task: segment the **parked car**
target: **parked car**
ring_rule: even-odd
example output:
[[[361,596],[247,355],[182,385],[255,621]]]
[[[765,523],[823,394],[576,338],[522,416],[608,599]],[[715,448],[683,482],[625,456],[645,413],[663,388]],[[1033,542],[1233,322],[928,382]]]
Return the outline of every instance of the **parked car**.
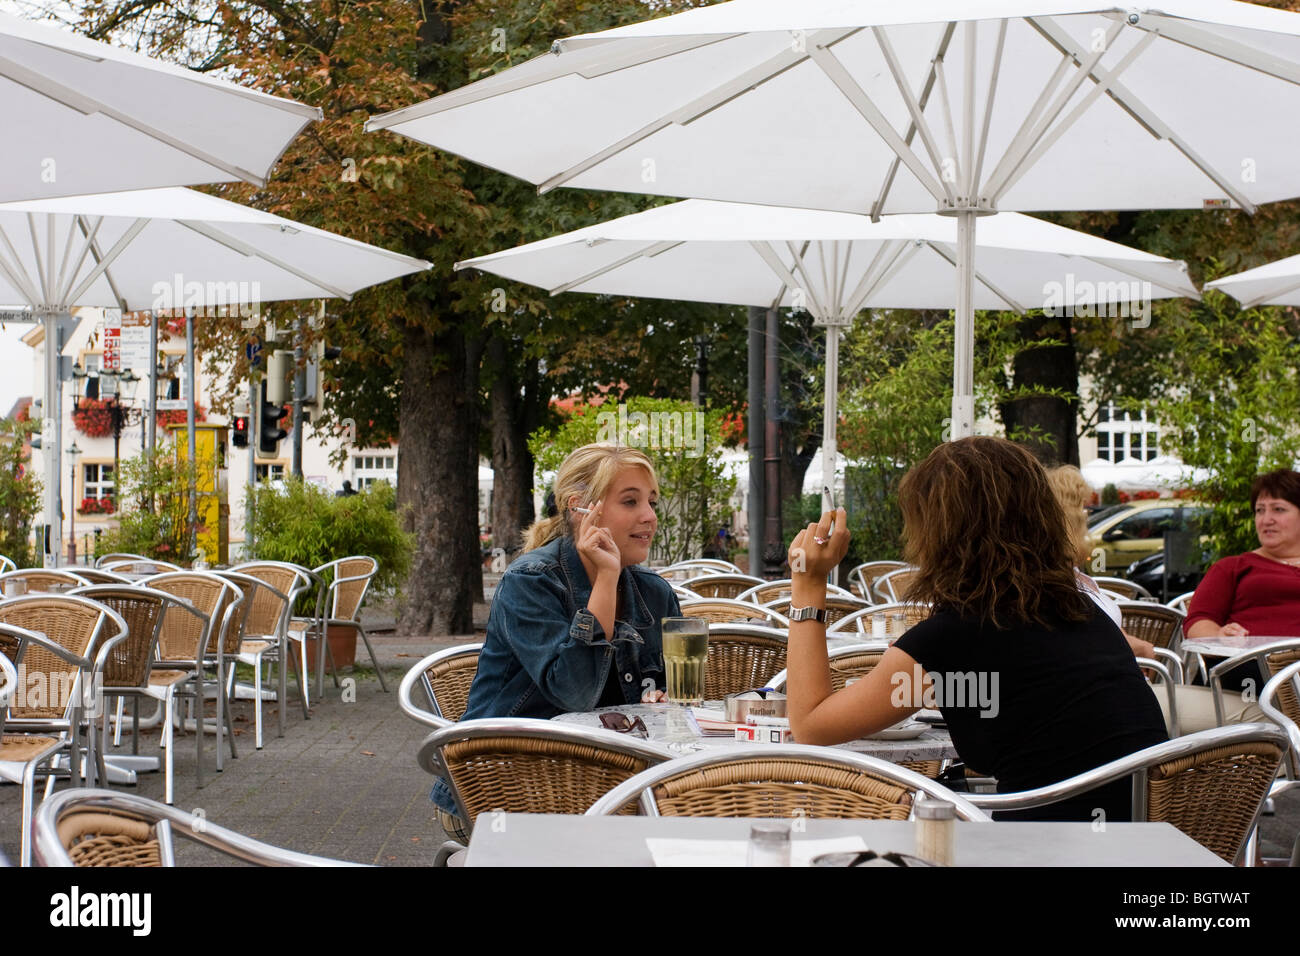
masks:
[[[1164,583],[1164,573],[1165,555],[1162,549],[1155,554],[1135,562],[1127,568],[1125,577],[1141,586],[1163,603],[1179,595],[1193,590],[1197,587],[1204,576],[1209,556],[1205,555],[1201,570],[1188,573],[1170,575],[1167,592]]]
[[[1089,546],[1092,556],[1087,570],[1092,574],[1114,574],[1145,558],[1162,551],[1164,533],[1194,530],[1201,515],[1209,511],[1205,506],[1183,499],[1141,499],[1100,512],[1089,519]]]

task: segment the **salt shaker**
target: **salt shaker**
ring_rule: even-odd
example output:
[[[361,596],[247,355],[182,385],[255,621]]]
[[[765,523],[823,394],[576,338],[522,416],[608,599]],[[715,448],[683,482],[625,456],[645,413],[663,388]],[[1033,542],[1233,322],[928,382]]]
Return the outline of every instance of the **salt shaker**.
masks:
[[[915,813],[915,856],[942,866],[953,866],[955,814],[955,806],[947,801],[923,798],[917,802]]]
[[[887,638],[887,630],[888,622],[885,614],[882,613],[872,614],[871,621],[873,639],[883,640]]]
[[[789,825],[777,823],[756,823],[751,826],[749,839],[747,865],[751,867],[789,867],[791,863],[791,834]]]

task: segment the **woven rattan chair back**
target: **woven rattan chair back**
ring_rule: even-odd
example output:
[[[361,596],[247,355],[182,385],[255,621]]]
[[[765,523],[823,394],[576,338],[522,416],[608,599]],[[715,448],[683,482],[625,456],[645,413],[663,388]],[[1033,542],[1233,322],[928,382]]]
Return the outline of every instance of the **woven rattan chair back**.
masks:
[[[690,601],[682,601],[680,605],[682,616],[698,618],[713,623],[754,623],[781,628],[788,628],[789,620],[780,613],[758,605],[743,601],[719,598]]]
[[[289,608],[287,594],[258,577],[241,572],[223,572],[222,576],[238,587],[244,598],[244,612],[240,617],[238,633],[241,637],[262,638],[279,634],[287,619]],[[226,640],[226,654],[238,654],[238,646]]]
[[[718,598],[735,599],[740,594],[758,584],[762,584],[762,579],[742,574],[716,573],[718,574],[707,574],[684,581],[680,586],[703,598]]]
[[[58,819],[57,830],[60,842],[76,867],[132,867],[149,868],[175,865],[170,859],[164,860],[163,850],[154,824],[122,811],[83,810],[65,813]]]
[[[66,650],[83,659],[91,658],[105,618],[103,609],[92,602],[69,596],[55,595],[35,595],[12,599],[0,604],[0,623],[9,624],[42,634]],[[9,716],[16,719],[53,720],[67,719],[76,695],[72,693],[82,668],[36,644],[28,644],[21,663],[23,676],[19,679],[29,682],[21,704],[11,704]],[[41,679],[33,683],[31,675],[41,675]]]
[[[378,568],[376,559],[366,556],[351,556],[332,563],[334,576],[332,584],[332,605],[328,610],[328,617],[333,620],[350,621],[356,619],[369,586]],[[316,573],[320,573],[324,569],[316,569]]]
[[[1134,637],[1148,642],[1159,648],[1175,649],[1181,640],[1184,615],[1170,608],[1155,603],[1130,600],[1121,600],[1120,605],[1123,630]]]
[[[1284,715],[1295,723],[1300,724],[1300,701],[1292,682],[1280,684],[1276,694],[1275,705]],[[1265,661],[1270,678],[1275,677],[1288,666],[1300,660],[1300,649],[1289,649],[1266,654]]]
[[[58,569],[39,569],[27,568],[0,574],[0,595],[5,594],[9,581],[20,581],[24,583],[27,593],[62,593],[90,584],[89,580],[69,571]]]
[[[459,721],[467,709],[470,689],[477,672],[478,660],[482,645],[473,650],[467,650],[453,657],[445,658],[424,670],[425,689],[431,704],[439,715],[450,721]]]
[[[120,574],[131,574],[154,575],[171,571],[178,571],[182,570],[180,566],[174,563],[157,559],[143,558],[134,558],[113,562],[107,562],[99,566],[101,569]]]
[[[481,813],[492,811],[527,813],[582,814],[603,794],[649,767],[672,758],[667,750],[624,735],[539,721],[490,719],[464,722],[434,732],[425,741],[420,751],[419,764],[432,773],[445,773],[452,786],[464,819],[472,825]]]
[[[873,585],[875,593],[882,602],[891,603],[905,602],[908,588],[919,569],[908,566],[884,574],[877,578]]]
[[[147,586],[165,592],[187,603],[207,618],[205,620],[178,607],[169,607],[165,613],[157,647],[157,660],[178,663],[193,663],[213,649],[213,631],[220,627],[222,613],[234,587],[211,572],[166,572],[148,579]]]
[[[91,584],[127,584],[131,583],[128,579],[119,574],[101,569],[77,566],[76,574]]]
[[[1122,578],[1102,576],[1093,579],[1102,589],[1110,591],[1126,600],[1136,601],[1141,598],[1152,598],[1150,592],[1137,583]]]
[[[177,602],[172,596],[156,590],[117,584],[102,584],[79,589],[74,594],[92,599],[112,609],[122,617],[128,628],[127,638],[112,648],[105,662],[103,683],[106,688],[147,687],[150,667],[153,661],[166,607]]]
[[[1147,821],[1170,823],[1230,863],[1234,863],[1252,828],[1285,754],[1284,747],[1269,741],[1246,742],[1211,748],[1154,765],[1147,771]]]
[[[16,562],[12,559],[5,555],[0,554],[0,573],[3,573],[17,569]]]
[[[96,568],[105,568],[113,564],[121,563],[129,561],[151,561],[147,556],[133,553],[121,553],[116,552],[103,555],[96,559],[95,564]]]
[[[723,625],[710,627],[705,677],[705,699],[719,700],[730,694],[765,687],[772,678],[786,667],[787,642],[784,634],[777,632],[770,634],[756,633],[757,629],[740,627],[732,629]]]
[[[255,578],[235,572],[221,571],[217,574],[237,589],[242,602],[230,618],[223,640],[223,653],[228,656],[238,655],[244,638],[263,632],[254,631],[251,625],[258,592],[265,589],[265,585]]]
[[[831,653],[829,662],[832,685],[835,691],[842,690],[849,681],[863,678],[875,668],[884,654],[885,648],[857,649],[849,648],[843,649],[846,653]]]
[[[856,596],[871,603],[875,602],[877,598],[873,589],[875,581],[887,573],[906,568],[907,564],[903,561],[891,560],[876,560],[863,563],[855,567],[849,572],[848,579],[850,589]]]
[[[902,635],[893,633],[895,626],[894,618],[897,614],[902,613],[904,626],[907,630],[931,616],[931,605],[922,603],[889,603],[874,605],[851,613],[831,622],[828,626],[828,636],[851,636],[854,632],[866,635],[874,634],[873,625],[877,619],[883,619],[887,637],[894,638]]]
[[[743,601],[760,605],[765,605],[777,600],[790,597],[792,593],[792,582],[790,578],[765,582],[751,587],[737,596],[737,600]]]

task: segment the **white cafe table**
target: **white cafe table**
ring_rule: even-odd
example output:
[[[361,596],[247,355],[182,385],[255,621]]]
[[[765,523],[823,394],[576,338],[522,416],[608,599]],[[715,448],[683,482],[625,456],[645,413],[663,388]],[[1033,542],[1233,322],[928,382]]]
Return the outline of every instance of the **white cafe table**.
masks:
[[[582,816],[483,813],[477,819],[468,850],[466,866],[654,866],[646,838],[747,841],[752,820],[739,818],[702,818],[623,816]],[[1109,823],[1100,831],[1091,823],[1019,822],[955,823],[954,865],[1016,867],[1080,866],[1207,867],[1229,865],[1168,823]],[[872,851],[914,852],[914,822],[902,821],[808,819],[800,821],[806,832],[792,835],[792,840],[860,837]]]
[[[601,713],[621,713],[632,719],[640,716],[646,727],[650,742],[664,746],[675,754],[687,756],[718,747],[753,746],[748,742],[738,741],[733,737],[708,737],[695,735],[683,718],[672,719],[684,710],[679,704],[659,703],[607,707],[588,712],[565,713],[551,719],[557,722],[570,723],[595,729],[602,728]],[[898,763],[953,759],[958,756],[947,729],[927,728],[917,736],[904,739],[887,739],[869,738],[836,745],[837,748]],[[723,703],[715,701],[705,703],[706,708],[721,711]]]
[[[1207,657],[1218,657],[1229,658],[1257,651],[1269,645],[1284,641],[1297,641],[1300,637],[1255,635],[1239,636],[1220,635],[1201,638],[1185,638],[1179,646],[1184,654],[1193,653]]]

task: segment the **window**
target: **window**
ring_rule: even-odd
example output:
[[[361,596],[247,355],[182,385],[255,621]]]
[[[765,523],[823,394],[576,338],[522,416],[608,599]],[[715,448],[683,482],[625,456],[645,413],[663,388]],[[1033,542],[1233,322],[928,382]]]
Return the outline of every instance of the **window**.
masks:
[[[1178,530],[1178,520],[1182,515],[1176,515],[1175,508],[1162,508],[1142,511],[1120,522],[1116,527],[1117,537],[1124,540],[1161,538],[1165,532]]]
[[[112,464],[96,464],[83,464],[83,498],[94,498],[99,499],[112,496],[114,485]]]
[[[272,463],[270,464],[256,464],[256,476],[258,481],[275,480],[281,480],[284,478],[285,466],[281,463]]]
[[[356,489],[363,490],[377,481],[385,481],[395,486],[397,482],[397,465],[396,454],[363,454],[353,456],[351,481]]]
[[[1099,458],[1113,462],[1119,462],[1127,459],[1150,461],[1158,456],[1159,430],[1157,424],[1147,419],[1146,410],[1136,413],[1117,409],[1112,402],[1099,409],[1096,431]]]

